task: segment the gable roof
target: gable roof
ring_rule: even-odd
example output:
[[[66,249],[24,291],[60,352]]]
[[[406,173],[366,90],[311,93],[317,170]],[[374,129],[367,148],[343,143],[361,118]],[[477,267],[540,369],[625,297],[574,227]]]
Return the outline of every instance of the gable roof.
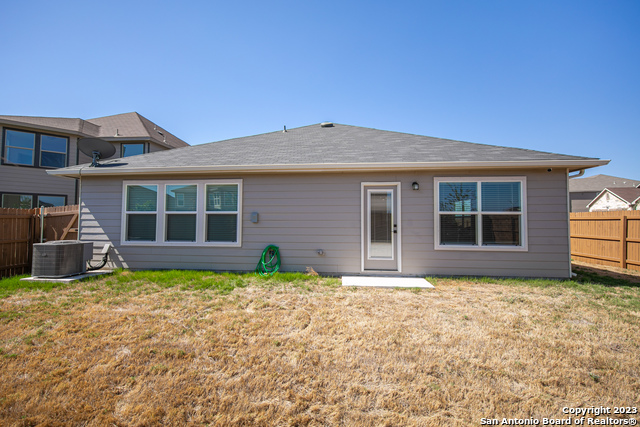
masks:
[[[103,161],[104,167],[88,169],[80,165],[48,172],[55,175],[77,176],[82,167],[82,174],[130,174],[226,172],[262,172],[352,170],[389,170],[434,168],[447,169],[472,168],[561,167],[575,170],[607,164],[607,160],[480,144],[338,124],[327,127],[317,124],[309,126],[199,145],[176,149],[169,152],[158,152],[122,159]]]
[[[622,187],[636,187],[640,184],[640,180],[636,180],[608,175],[599,174],[585,178],[577,178],[569,180],[569,187],[571,192],[601,192],[604,188],[611,187],[621,188]]]
[[[38,129],[71,134],[82,136],[86,135],[94,137],[98,136],[99,130],[97,126],[79,118],[40,117],[32,116],[20,116],[0,115],[0,123],[18,126],[33,127]]]
[[[588,207],[595,203],[599,199],[605,194],[609,193],[620,199],[626,203],[633,206],[640,201],[640,188],[628,187],[619,187],[617,188],[606,188],[599,193],[587,206]]]
[[[111,141],[126,140],[137,140],[152,141],[160,145],[171,148],[184,147],[188,144],[136,112],[128,113],[85,120],[77,118],[68,118],[0,115],[0,123],[9,125],[35,128],[41,130],[75,135],[81,137],[96,137]]]
[[[151,140],[156,143],[174,148],[188,146],[188,144],[144,117],[136,112],[127,113],[91,119],[86,121],[92,123],[99,127],[98,137],[108,140],[141,138]]]

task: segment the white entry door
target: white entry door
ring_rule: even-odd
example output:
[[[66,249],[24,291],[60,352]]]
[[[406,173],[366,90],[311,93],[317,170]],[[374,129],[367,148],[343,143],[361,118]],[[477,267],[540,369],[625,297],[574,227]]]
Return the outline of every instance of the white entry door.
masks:
[[[362,235],[363,263],[363,270],[399,271],[398,248],[399,236],[398,232],[400,218],[398,206],[398,184],[365,184],[363,188],[363,231]]]

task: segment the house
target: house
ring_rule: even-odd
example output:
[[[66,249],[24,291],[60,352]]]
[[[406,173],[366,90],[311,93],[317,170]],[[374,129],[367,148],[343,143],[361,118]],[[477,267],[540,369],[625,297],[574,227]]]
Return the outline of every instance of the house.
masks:
[[[614,176],[598,174],[587,178],[579,178],[571,179],[569,184],[571,204],[571,212],[588,212],[587,205],[606,188],[617,187],[615,188],[625,187],[632,188],[640,186],[640,180],[636,180]]]
[[[77,188],[76,181],[47,175],[46,170],[91,162],[91,158],[84,155],[78,150],[77,139],[89,137],[105,139],[116,147],[116,157],[124,157],[187,146],[188,144],[137,113],[129,113],[86,120],[75,118],[30,117],[26,116],[0,116],[1,153],[0,170],[0,207],[27,208],[46,206],[59,206],[77,203]]]
[[[600,211],[613,211],[636,210],[640,210],[640,188],[628,187],[620,187],[616,188],[606,188],[587,205],[589,212]]]
[[[272,244],[279,246],[283,271],[304,271],[308,266],[323,274],[370,274],[511,276],[569,278],[570,274],[568,223],[568,173],[607,164],[606,160],[487,145],[331,123],[325,123],[104,162],[102,167],[71,167],[48,171],[51,176],[81,178],[81,239],[114,246],[110,266],[137,269],[203,269],[233,271],[253,271],[265,246]]]

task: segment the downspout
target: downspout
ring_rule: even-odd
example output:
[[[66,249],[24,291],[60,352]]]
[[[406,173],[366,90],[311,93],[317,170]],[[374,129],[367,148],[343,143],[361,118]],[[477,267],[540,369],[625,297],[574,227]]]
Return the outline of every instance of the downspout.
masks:
[[[568,223],[568,241],[569,247],[568,245],[569,251],[569,278],[571,278],[574,274],[571,269],[571,220],[570,216],[571,210],[571,200],[569,182],[570,179],[581,177],[585,174],[585,169],[581,169],[574,175],[570,175],[570,172],[567,168],[567,178],[566,182],[567,188],[567,197],[568,219],[567,217]]]
[[[43,243],[44,227],[44,206],[41,206],[40,209],[40,243]]]
[[[567,202],[567,228],[568,236],[567,234],[569,255],[568,266],[569,278],[570,280],[573,276],[571,258],[572,249],[571,251],[571,219],[570,215],[571,211],[571,203],[569,183],[570,179],[584,174],[584,169],[580,170],[577,175],[573,176],[569,176],[570,172],[567,168],[566,188]]]
[[[79,170],[78,187],[78,225],[77,240],[81,240],[81,232],[81,213],[82,207],[81,209],[82,189],[82,175],[81,175],[83,167],[82,166]]]
[[[580,169],[577,174],[573,175],[568,175],[568,178],[571,179],[580,177],[584,175],[585,173],[585,169]]]

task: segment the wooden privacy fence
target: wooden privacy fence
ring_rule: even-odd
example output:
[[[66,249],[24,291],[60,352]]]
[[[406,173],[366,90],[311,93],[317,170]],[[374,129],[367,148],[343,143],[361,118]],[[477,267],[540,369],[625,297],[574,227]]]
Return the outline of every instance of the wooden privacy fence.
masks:
[[[41,212],[40,208],[32,209],[16,209],[0,208],[0,277],[7,277],[31,272],[33,244],[43,241],[56,240],[75,240],[79,237],[77,232],[78,222],[78,205],[44,208]],[[41,224],[41,213],[45,218]]]
[[[574,260],[596,264],[626,268],[640,271],[640,211],[610,211],[606,212],[592,212],[570,213],[571,256]]]

